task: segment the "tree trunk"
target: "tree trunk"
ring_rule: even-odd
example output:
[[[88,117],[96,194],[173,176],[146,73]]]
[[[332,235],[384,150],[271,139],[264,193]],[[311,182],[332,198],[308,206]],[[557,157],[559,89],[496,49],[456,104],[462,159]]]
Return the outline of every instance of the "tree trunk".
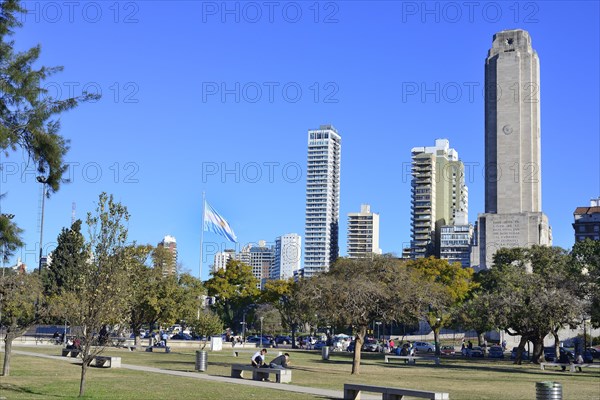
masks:
[[[81,375],[80,384],[79,397],[83,397],[85,393],[85,381],[87,369],[89,365],[89,360],[87,363],[85,359],[84,359],[82,364]]]
[[[554,341],[555,355],[555,360],[545,360],[552,362],[552,361],[557,362],[558,362],[559,357],[560,353],[560,340],[558,334],[558,329],[554,331],[553,330],[552,334],[554,338],[555,342]]]
[[[291,338],[292,342],[292,349],[296,349],[297,348],[296,343],[296,334],[297,324],[292,324],[292,334]]]
[[[525,336],[521,336],[521,337],[518,348],[517,349],[516,360],[515,358],[514,364],[522,365],[522,355],[524,348],[525,345],[529,338]]]
[[[531,357],[531,363],[539,364],[540,360],[543,356],[543,348],[544,350],[543,341],[544,337],[540,335],[537,336],[533,338],[532,339],[533,345],[534,345]]]
[[[367,326],[361,326],[358,330],[355,341],[354,355],[353,358],[352,370],[351,374],[355,375],[359,375],[360,373],[361,351],[364,340],[366,334]]]
[[[14,337],[8,333],[7,333],[5,337],[5,344],[4,363],[2,376],[9,376],[10,370],[11,353],[12,349],[12,343],[14,339]]]
[[[439,339],[440,327],[437,327],[433,329],[434,336],[435,352],[436,357],[440,357],[441,356],[441,352]]]

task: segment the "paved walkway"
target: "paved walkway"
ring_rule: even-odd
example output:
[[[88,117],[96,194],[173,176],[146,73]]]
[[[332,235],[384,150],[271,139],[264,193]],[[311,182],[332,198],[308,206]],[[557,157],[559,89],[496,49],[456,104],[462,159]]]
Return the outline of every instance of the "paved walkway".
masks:
[[[176,371],[144,366],[125,364],[121,364],[121,368],[152,373],[158,373],[176,376],[231,384],[253,386],[262,388],[286,391],[314,395],[329,399],[343,399],[343,392],[341,391],[316,388],[286,384],[281,384],[270,382],[265,382],[218,376],[208,375],[203,373]],[[12,350],[13,354],[23,355],[77,363],[80,359],[76,358],[48,355],[18,350]],[[380,399],[380,396],[363,396],[360,398],[367,399]]]

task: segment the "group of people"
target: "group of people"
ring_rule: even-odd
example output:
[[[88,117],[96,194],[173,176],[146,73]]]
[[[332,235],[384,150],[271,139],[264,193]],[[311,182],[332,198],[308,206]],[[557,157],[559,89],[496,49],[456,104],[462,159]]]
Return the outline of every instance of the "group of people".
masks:
[[[267,353],[267,349],[263,348],[255,353],[251,358],[251,365],[256,368],[262,368],[285,369],[289,367],[290,361],[289,362],[290,357],[289,353],[285,353],[274,358],[271,362],[267,364],[265,360],[265,356]]]
[[[402,356],[415,356],[415,351],[416,351],[411,341],[407,341],[407,343],[400,344],[396,349],[396,354]]]
[[[153,347],[167,347],[167,343],[169,338],[169,335],[164,331],[158,331],[154,333],[151,332],[149,335],[150,338],[152,338],[152,343]]]

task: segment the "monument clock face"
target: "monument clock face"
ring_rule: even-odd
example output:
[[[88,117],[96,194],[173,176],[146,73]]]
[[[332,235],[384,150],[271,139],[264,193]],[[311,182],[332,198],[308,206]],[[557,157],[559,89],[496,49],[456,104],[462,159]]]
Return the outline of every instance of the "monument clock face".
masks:
[[[513,131],[512,126],[511,128],[510,124],[506,124],[502,129],[505,135],[510,135]]]

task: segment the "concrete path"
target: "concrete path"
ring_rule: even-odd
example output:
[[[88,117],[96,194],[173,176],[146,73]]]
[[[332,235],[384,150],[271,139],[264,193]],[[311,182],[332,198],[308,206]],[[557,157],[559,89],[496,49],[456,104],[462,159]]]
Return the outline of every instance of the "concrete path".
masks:
[[[152,373],[158,373],[176,376],[231,384],[252,386],[256,387],[307,394],[318,396],[329,399],[343,399],[343,392],[341,391],[316,388],[286,384],[280,384],[272,382],[265,382],[234,378],[209,375],[203,373],[176,371],[136,365],[125,364],[121,364],[121,368]],[[48,355],[18,350],[13,350],[14,354],[37,357],[70,362],[75,363],[80,362],[80,358],[76,358]],[[366,396],[362,395],[361,398],[366,399],[381,399],[381,396]]]

